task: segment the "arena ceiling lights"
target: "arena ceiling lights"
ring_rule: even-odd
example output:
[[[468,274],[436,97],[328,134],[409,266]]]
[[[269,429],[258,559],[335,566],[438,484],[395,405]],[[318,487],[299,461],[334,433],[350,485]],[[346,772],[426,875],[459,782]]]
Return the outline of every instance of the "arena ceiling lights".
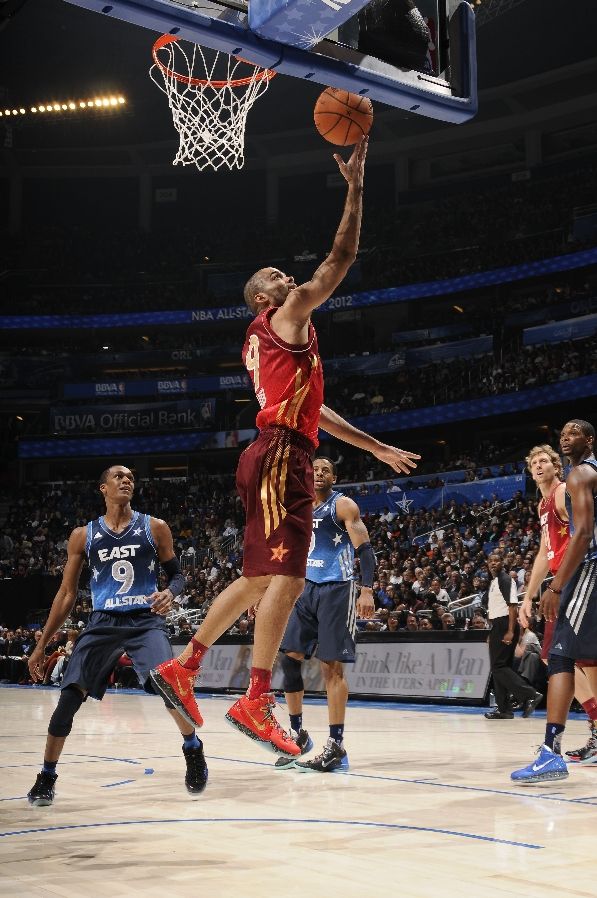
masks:
[[[54,101],[32,105],[28,107],[8,107],[0,110],[0,117],[13,117],[54,115],[59,114],[90,111],[97,112],[109,111],[113,112],[122,109],[126,104],[126,98],[121,95],[112,95],[83,100]]]

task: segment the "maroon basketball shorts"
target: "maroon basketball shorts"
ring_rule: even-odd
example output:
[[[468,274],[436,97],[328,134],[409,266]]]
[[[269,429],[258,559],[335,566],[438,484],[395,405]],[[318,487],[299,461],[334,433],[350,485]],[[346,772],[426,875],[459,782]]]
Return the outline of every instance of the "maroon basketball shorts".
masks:
[[[314,494],[314,484],[312,458],[314,447],[310,440],[296,431],[284,427],[272,426],[262,430],[256,441],[241,454],[236,475],[237,488],[246,512],[246,527],[244,537],[243,576],[250,577],[277,574],[298,577],[305,577],[307,557],[312,536],[312,513]]]

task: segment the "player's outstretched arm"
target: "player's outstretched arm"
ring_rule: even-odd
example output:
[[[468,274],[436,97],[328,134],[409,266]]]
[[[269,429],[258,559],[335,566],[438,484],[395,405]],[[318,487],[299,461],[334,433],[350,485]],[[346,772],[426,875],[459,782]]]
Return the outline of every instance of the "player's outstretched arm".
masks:
[[[285,321],[302,327],[309,319],[312,311],[328,299],[343,279],[356,258],[361,228],[364,168],[369,138],[365,137],[355,147],[348,162],[344,162],[338,154],[333,155],[343,176],[347,180],[348,189],[343,214],[330,253],[314,273],[310,281],[292,290],[283,306],[276,314],[277,323]]]
[[[362,619],[371,619],[375,610],[372,586],[376,563],[367,528],[361,518],[358,506],[354,500],[343,496],[338,499],[336,505],[336,516],[345,525],[352,544],[359,559],[362,583],[356,605],[357,616]]]
[[[69,538],[67,549],[67,559],[60,587],[54,599],[40,639],[28,660],[28,667],[34,681],[41,681],[44,675],[43,670],[45,648],[52,637],[62,626],[68,617],[75,603],[80,575],[85,558],[86,527],[74,528]]]
[[[372,436],[356,428],[336,413],[324,405],[321,408],[320,421],[321,428],[331,435],[347,443],[372,453],[377,459],[387,464],[398,473],[411,474],[411,470],[417,466],[415,460],[421,458],[419,454],[400,449],[381,442]]]

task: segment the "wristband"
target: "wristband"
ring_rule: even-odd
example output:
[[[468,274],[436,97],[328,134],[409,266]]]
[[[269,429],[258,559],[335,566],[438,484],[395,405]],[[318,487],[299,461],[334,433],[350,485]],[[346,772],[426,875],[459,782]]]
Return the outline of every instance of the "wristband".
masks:
[[[546,589],[559,596],[562,592],[564,590],[560,589],[554,589],[551,585],[547,585]]]
[[[184,590],[185,580],[180,568],[180,564],[178,558],[174,557],[165,562],[161,562],[161,565],[168,578],[167,588],[172,594],[173,598],[177,598]]]
[[[372,587],[376,563],[376,558],[370,542],[365,542],[355,549],[355,553],[359,560],[360,566],[362,586],[369,588]]]

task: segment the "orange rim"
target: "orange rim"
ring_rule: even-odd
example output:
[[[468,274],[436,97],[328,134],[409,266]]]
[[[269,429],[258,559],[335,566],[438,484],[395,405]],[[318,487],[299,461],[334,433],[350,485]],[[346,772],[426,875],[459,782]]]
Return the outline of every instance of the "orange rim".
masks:
[[[152,56],[155,63],[165,76],[173,78],[182,83],[193,86],[210,86],[215,89],[222,89],[226,87],[238,87],[247,86],[256,81],[270,80],[278,73],[267,69],[262,69],[255,75],[233,80],[211,80],[187,76],[176,72],[168,68],[158,57],[158,51],[169,44],[178,42],[178,38],[170,34],[164,34],[155,41],[152,50]],[[234,58],[249,65],[254,65],[239,57]],[[261,67],[255,66],[256,70]]]

